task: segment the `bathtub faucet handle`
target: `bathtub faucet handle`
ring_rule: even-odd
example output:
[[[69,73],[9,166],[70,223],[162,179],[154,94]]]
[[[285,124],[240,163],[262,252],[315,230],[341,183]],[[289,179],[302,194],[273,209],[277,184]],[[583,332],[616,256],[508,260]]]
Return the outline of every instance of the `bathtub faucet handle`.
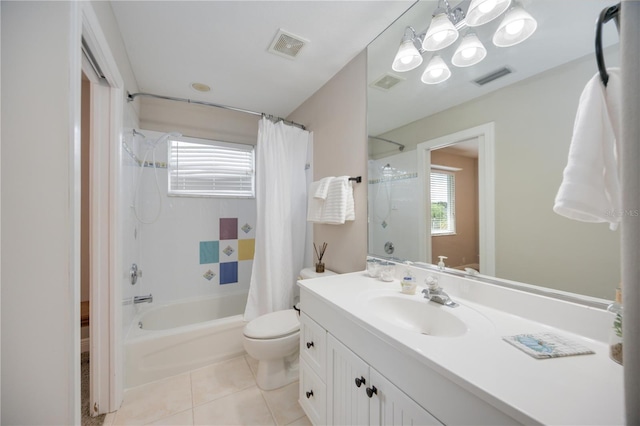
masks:
[[[134,304],[145,303],[149,303],[153,302],[153,298],[152,294],[148,294],[150,295],[136,296],[134,296],[133,301]]]
[[[131,285],[135,285],[138,279],[138,278],[142,277],[142,270],[139,269],[137,264],[133,263],[131,267],[129,272],[130,280]]]

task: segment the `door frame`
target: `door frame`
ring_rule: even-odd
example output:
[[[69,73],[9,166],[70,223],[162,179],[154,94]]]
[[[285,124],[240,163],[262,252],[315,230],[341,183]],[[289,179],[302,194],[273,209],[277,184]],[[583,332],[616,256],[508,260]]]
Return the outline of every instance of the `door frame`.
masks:
[[[417,147],[418,163],[418,178],[421,188],[421,201],[419,211],[421,220],[418,221],[419,239],[419,254],[421,261],[432,264],[431,232],[426,219],[431,216],[430,195],[430,174],[426,172],[431,169],[431,150],[445,147],[465,140],[478,139],[478,178],[480,270],[483,275],[495,276],[495,126],[494,121],[420,143]]]
[[[124,83],[94,10],[90,2],[82,2],[80,15],[82,40],[91,53],[104,78],[92,72],[87,73],[91,82],[91,95],[90,224],[91,267],[90,290],[91,321],[90,328],[91,403],[92,415],[97,415],[117,410],[121,404],[123,391],[122,339],[121,284],[118,273],[121,269],[121,232],[120,203],[119,196],[121,153],[120,147],[124,106]],[[81,46],[77,46],[75,53],[82,59]],[[74,182],[78,188],[81,182]]]

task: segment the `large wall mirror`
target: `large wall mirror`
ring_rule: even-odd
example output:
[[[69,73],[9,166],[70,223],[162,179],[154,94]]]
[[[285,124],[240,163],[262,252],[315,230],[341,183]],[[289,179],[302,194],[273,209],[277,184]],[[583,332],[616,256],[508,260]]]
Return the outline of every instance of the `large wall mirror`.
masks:
[[[597,73],[594,49],[595,21],[603,8],[613,5],[612,1],[594,0],[567,1],[549,0],[523,0],[516,3],[537,21],[536,31],[522,43],[509,47],[496,47],[491,40],[505,15],[478,27],[460,26],[458,41],[437,52],[423,52],[421,66],[406,72],[393,71],[392,64],[404,35],[424,34],[438,5],[437,1],[417,1],[368,47],[369,215],[369,254],[435,264],[442,255],[448,268],[469,268],[497,278],[609,300],[620,283],[620,231],[610,231],[608,224],[580,223],[555,214],[552,209],[566,164],[579,97],[586,83]],[[465,36],[473,32],[486,48],[486,58],[474,65],[460,68],[452,64],[452,57]],[[606,66],[619,66],[618,37],[614,23],[605,25],[603,37]],[[452,76],[440,84],[424,84],[421,79],[434,56],[439,56],[449,68]],[[470,0],[452,1],[450,7],[468,8]]]

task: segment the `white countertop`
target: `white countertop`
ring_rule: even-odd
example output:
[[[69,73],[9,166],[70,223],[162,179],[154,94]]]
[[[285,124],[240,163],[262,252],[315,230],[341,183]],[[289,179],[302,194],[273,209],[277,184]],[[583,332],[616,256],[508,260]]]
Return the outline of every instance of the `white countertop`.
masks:
[[[474,282],[475,290],[466,294],[470,299],[449,293],[461,306],[457,308],[441,307],[464,321],[469,327],[468,333],[457,337],[444,337],[426,336],[404,329],[378,317],[367,308],[366,298],[383,295],[422,299],[419,287],[416,295],[401,295],[399,280],[389,283],[368,277],[364,271],[330,277],[302,281],[298,284],[311,294],[335,305],[348,318],[379,338],[401,350],[452,381],[477,395],[523,423],[535,423],[555,425],[618,425],[624,423],[623,387],[622,367],[609,358],[608,343],[573,333],[561,325],[557,327],[515,315],[470,300],[474,294],[482,293],[482,283]],[[502,340],[502,336],[549,331],[572,340],[593,350],[596,354],[543,359],[536,359]],[[537,297],[519,295],[521,301]],[[594,321],[601,321],[602,312],[596,314]],[[572,313],[569,302],[559,302],[567,304],[567,313]],[[545,304],[538,297],[535,302]],[[553,302],[557,311],[558,301]]]

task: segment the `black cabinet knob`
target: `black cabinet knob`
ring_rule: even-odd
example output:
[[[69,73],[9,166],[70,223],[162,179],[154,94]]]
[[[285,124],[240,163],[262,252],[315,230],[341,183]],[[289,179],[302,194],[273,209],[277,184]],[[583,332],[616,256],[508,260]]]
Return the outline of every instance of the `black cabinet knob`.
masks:
[[[309,349],[314,346],[314,342],[312,340],[311,342],[307,342],[306,345],[308,349]]]
[[[306,397],[309,399],[312,395],[313,397],[313,392],[312,390],[307,392],[306,393]]]
[[[357,387],[361,387],[362,384],[366,384],[366,381],[364,377],[362,375],[360,378],[356,378],[355,381],[355,383]]]
[[[377,394],[377,388],[374,386],[370,387],[372,388],[367,387],[366,390],[366,392],[369,398],[373,398],[371,397],[375,394]]]

